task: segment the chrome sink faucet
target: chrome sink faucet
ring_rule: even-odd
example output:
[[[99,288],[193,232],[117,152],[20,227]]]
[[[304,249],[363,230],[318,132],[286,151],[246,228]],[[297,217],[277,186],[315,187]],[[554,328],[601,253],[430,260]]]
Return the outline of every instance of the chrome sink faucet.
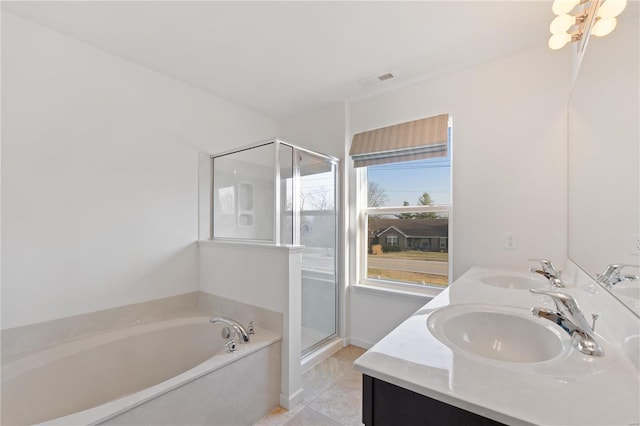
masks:
[[[604,351],[596,339],[593,329],[597,316],[594,315],[594,322],[593,327],[589,325],[581,311],[576,301],[571,295],[559,292],[530,289],[530,293],[546,295],[552,298],[556,307],[556,311],[538,307],[531,308],[532,315],[549,320],[558,325],[571,336],[573,344],[577,347],[580,352],[592,356],[604,356]]]
[[[565,287],[560,277],[562,273],[556,269],[552,262],[546,259],[529,259],[529,261],[535,261],[540,262],[541,266],[540,268],[531,267],[529,271],[542,275],[549,280],[551,286],[557,288],[561,288]]]
[[[611,264],[606,266],[602,273],[597,275],[597,281],[602,284],[606,287],[610,289],[616,284],[623,281],[634,281],[640,278],[636,275],[622,275],[622,269],[626,267],[638,267],[638,265],[618,264]]]
[[[214,323],[221,322],[233,328],[235,332],[240,343],[247,343],[251,340],[249,335],[252,334],[246,330],[244,326],[243,326],[238,322],[232,319],[224,317],[213,317],[208,321],[213,324]]]

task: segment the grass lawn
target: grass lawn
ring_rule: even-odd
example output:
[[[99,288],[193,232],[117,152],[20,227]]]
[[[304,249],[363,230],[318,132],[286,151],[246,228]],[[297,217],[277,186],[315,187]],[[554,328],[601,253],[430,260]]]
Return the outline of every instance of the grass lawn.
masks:
[[[410,251],[392,252],[384,253],[380,255],[368,255],[370,256],[374,256],[377,258],[393,258],[411,260],[440,261],[444,262],[448,261],[448,253],[433,252],[429,252],[417,251],[412,250]]]
[[[413,272],[375,268],[368,268],[367,274],[369,278],[382,279],[405,282],[416,284],[421,284],[436,285],[446,287],[448,284],[448,278],[447,276]]]

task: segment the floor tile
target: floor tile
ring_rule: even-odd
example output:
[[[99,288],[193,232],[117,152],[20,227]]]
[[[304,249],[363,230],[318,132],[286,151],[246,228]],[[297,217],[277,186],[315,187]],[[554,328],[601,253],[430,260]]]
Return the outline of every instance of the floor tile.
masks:
[[[351,345],[345,347],[333,355],[332,357],[339,360],[343,361],[352,362],[366,352],[366,349]]]
[[[302,379],[303,395],[303,404],[307,405],[314,399],[323,392],[327,390],[334,382],[334,381],[327,377],[321,374],[317,374],[317,372],[308,372],[303,375]]]
[[[331,426],[335,425],[346,426],[361,425],[362,383],[362,374],[353,368],[353,361],[367,350],[353,346],[347,346],[309,370],[302,375],[303,401],[290,411],[278,407],[257,422],[255,426]]]
[[[305,407],[301,412],[296,415],[290,420],[283,425],[285,426],[342,426],[341,424],[311,408]]]
[[[333,385],[328,389],[313,400],[308,406],[343,425],[350,425],[359,424],[361,417],[362,391],[359,389],[345,388],[338,385]]]
[[[305,408],[302,404],[299,404],[291,410],[287,410],[279,406],[273,410],[253,425],[255,426],[283,426],[285,423],[293,418]]]

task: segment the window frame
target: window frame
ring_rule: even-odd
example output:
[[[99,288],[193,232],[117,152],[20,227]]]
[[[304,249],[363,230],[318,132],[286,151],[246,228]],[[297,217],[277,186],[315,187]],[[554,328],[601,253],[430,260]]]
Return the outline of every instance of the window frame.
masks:
[[[387,235],[386,238],[386,245],[393,246],[399,246],[398,236],[396,235]]]
[[[448,248],[447,247],[447,238],[443,237],[440,237],[439,242],[439,248],[440,250]]]
[[[356,175],[357,207],[357,233],[358,237],[356,267],[356,281],[358,285],[394,290],[402,292],[414,292],[432,295],[436,295],[449,286],[452,281],[452,260],[451,256],[452,250],[453,208],[452,204],[441,204],[425,206],[368,207],[367,192],[368,185],[367,172],[367,166],[355,169]],[[371,279],[367,277],[368,259],[368,215],[383,214],[393,215],[405,213],[428,213],[426,212],[447,213],[448,219],[448,251],[449,255],[448,264],[448,282],[447,287],[431,285],[425,285],[380,279]],[[451,197],[453,197],[453,184],[452,175],[453,165],[450,169],[450,183]]]

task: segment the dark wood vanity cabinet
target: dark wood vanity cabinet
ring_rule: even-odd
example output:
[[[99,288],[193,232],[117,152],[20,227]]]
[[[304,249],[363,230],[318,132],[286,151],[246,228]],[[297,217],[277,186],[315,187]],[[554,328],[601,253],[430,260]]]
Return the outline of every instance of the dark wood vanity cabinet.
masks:
[[[367,426],[389,426],[454,425],[468,426],[501,425],[503,424],[495,421],[436,400],[403,388],[363,374],[363,408],[362,421]]]

